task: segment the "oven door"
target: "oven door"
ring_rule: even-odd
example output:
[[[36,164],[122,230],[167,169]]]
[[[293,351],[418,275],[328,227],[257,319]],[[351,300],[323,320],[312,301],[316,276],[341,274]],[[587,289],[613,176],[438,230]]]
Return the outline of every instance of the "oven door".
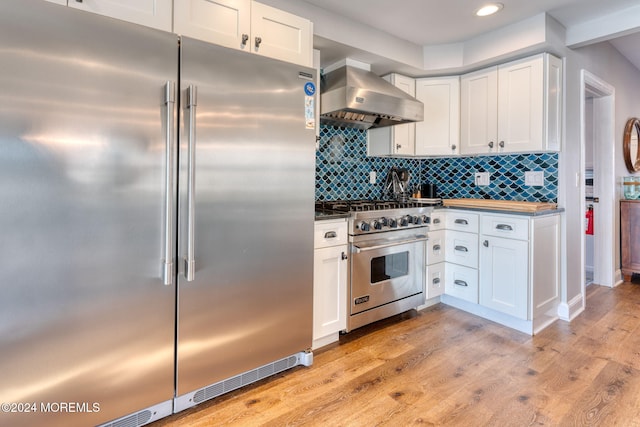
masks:
[[[409,237],[405,236],[392,240],[373,240],[351,243],[350,315],[363,312],[414,295],[424,293],[425,261],[425,249],[426,235],[414,235]]]

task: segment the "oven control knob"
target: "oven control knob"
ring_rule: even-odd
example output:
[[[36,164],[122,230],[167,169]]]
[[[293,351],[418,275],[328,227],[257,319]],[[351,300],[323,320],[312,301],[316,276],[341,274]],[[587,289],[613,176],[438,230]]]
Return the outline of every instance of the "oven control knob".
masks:
[[[365,232],[370,230],[370,224],[364,221],[360,221],[360,222],[356,224],[357,228],[362,231],[366,231]]]
[[[426,215],[421,215],[421,219],[423,224],[429,224],[430,222],[430,217],[429,217]]]
[[[372,223],[372,225],[373,229],[377,230],[381,230],[383,225],[380,220],[374,220]]]
[[[382,226],[388,226],[388,219],[385,217],[380,217],[378,221],[380,222]]]
[[[397,220],[395,218],[392,218],[388,219],[388,226],[391,228],[397,228],[398,224]]]
[[[408,226],[409,222],[409,216],[404,216],[400,218],[399,219],[398,221],[400,226],[405,227],[403,226]]]
[[[417,225],[423,224],[422,223],[422,217],[420,216],[412,216],[410,220],[411,223]]]

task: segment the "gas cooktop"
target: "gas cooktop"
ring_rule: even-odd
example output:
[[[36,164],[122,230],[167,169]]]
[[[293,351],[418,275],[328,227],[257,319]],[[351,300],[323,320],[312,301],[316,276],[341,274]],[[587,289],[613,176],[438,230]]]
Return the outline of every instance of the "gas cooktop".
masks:
[[[362,199],[360,200],[348,200],[320,201],[316,202],[316,209],[337,211],[342,212],[350,212],[371,211],[397,209],[415,208],[440,205],[439,201],[429,202],[409,200],[405,202],[388,200],[382,200]]]

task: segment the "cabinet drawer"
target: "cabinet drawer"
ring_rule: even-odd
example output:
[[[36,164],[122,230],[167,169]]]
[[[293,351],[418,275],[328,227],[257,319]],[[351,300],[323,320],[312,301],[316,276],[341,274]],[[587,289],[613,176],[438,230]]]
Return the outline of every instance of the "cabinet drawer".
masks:
[[[430,299],[439,296],[444,293],[445,283],[445,262],[440,263],[427,266],[426,271],[426,299]]]
[[[474,303],[478,304],[478,274],[477,269],[456,265],[447,264],[445,274],[445,294]]]
[[[478,234],[446,230],[445,254],[445,258],[447,262],[474,268],[478,267]]]
[[[429,229],[433,231],[442,230],[445,228],[446,214],[445,210],[437,210],[432,212],[430,216],[430,224]]]
[[[481,234],[489,236],[503,237],[521,240],[528,240],[529,236],[529,219],[514,215],[483,215],[481,223]]]
[[[324,220],[315,222],[314,241],[314,248],[316,249],[338,245],[347,244],[347,221],[343,219],[341,220]]]
[[[438,263],[445,261],[446,254],[445,249],[445,230],[438,230],[436,231],[430,231],[428,234],[429,238],[426,244],[426,264],[430,265]]]
[[[478,233],[479,227],[479,221],[478,214],[464,211],[448,211],[446,215],[446,229],[451,230],[463,231],[473,233]]]

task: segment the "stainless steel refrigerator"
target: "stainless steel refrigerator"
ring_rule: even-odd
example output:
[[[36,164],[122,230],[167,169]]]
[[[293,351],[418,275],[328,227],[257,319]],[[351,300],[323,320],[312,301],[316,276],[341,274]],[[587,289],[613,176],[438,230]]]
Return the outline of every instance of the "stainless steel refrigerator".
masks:
[[[311,347],[314,171],[314,124],[309,113],[314,101],[308,85],[314,70],[224,48],[119,21],[36,0],[6,0],[0,3],[0,356],[0,425],[86,426],[113,422],[141,425],[296,364],[310,363],[305,350]]]

